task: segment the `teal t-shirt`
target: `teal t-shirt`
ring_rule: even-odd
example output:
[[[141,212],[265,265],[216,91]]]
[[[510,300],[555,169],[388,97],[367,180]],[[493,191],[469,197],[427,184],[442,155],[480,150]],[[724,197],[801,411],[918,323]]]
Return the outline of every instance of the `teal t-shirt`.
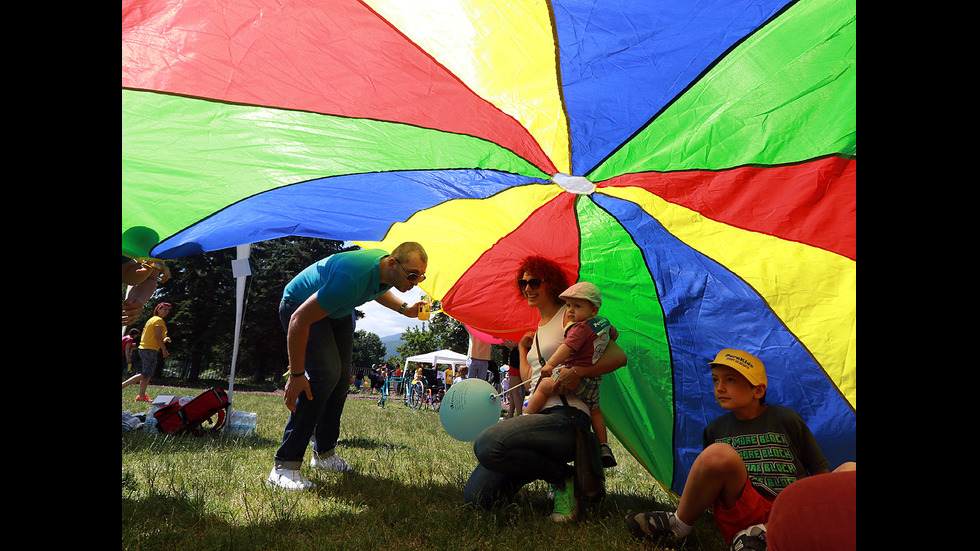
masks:
[[[386,293],[392,286],[380,283],[379,262],[388,253],[379,249],[368,249],[337,253],[309,266],[292,279],[284,288],[283,299],[301,303],[317,292],[317,302],[328,314],[329,318],[339,318],[350,315],[355,308]]]

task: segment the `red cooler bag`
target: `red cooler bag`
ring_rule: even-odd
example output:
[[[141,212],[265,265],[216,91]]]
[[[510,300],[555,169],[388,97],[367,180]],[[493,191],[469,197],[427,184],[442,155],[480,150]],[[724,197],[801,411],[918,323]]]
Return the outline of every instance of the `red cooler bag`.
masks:
[[[206,432],[203,425],[217,415],[209,432],[216,432],[221,429],[224,424],[227,411],[230,405],[226,391],[219,388],[214,388],[205,392],[183,405],[176,402],[170,403],[154,412],[158,430],[166,434],[181,434],[186,432],[200,436]]]

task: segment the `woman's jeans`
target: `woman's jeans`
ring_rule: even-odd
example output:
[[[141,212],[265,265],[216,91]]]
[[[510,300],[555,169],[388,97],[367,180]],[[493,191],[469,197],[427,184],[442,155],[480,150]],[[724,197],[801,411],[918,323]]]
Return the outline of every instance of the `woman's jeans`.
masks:
[[[283,434],[282,443],[275,455],[275,468],[298,469],[302,464],[304,454],[312,436],[314,440],[314,453],[322,457],[331,456],[339,438],[340,420],[348,392],[351,370],[354,325],[351,315],[337,319],[325,318],[311,325],[306,350],[306,371],[309,375],[312,401],[304,392],[296,399],[296,413],[291,413]],[[283,328],[288,330],[289,318],[301,304],[283,300],[280,305],[279,315]]]
[[[560,485],[573,474],[573,467],[568,464],[574,460],[576,440],[575,423],[587,430],[591,430],[591,421],[588,415],[573,407],[571,420],[562,405],[545,409],[537,414],[523,415],[500,421],[481,432],[474,443],[474,451],[479,463],[464,487],[464,500],[468,504],[487,509],[499,501],[509,500],[526,484],[539,479]]]

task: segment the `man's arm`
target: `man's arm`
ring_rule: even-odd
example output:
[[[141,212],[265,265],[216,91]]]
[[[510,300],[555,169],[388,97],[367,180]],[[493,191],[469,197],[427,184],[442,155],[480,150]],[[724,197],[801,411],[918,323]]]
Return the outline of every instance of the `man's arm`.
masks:
[[[399,312],[408,317],[417,319],[419,310],[424,301],[417,302],[413,305],[406,306],[405,309],[400,311],[403,301],[397,298],[390,290],[383,295],[374,300],[376,302],[396,312]]]
[[[291,412],[295,412],[295,400],[305,391],[308,400],[313,400],[312,392],[307,377],[302,375],[305,371],[305,353],[309,335],[310,326],[328,315],[316,300],[318,294],[314,293],[291,315],[287,330],[287,351],[289,364],[288,368],[289,373],[285,388],[284,400],[287,407]]]
[[[143,306],[156,290],[158,281],[162,284],[170,278],[169,268],[164,265],[150,264],[145,265],[134,261],[123,265],[123,282],[132,286],[122,307],[122,325],[130,325],[136,322],[141,314]]]

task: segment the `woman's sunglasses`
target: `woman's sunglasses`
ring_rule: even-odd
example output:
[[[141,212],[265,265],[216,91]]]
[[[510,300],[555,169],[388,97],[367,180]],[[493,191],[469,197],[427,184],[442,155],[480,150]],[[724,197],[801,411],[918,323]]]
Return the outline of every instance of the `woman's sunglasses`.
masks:
[[[538,278],[528,279],[530,280],[519,279],[517,282],[518,286],[521,291],[524,291],[526,287],[530,286],[531,290],[537,290],[541,283],[542,283],[542,279]]]

